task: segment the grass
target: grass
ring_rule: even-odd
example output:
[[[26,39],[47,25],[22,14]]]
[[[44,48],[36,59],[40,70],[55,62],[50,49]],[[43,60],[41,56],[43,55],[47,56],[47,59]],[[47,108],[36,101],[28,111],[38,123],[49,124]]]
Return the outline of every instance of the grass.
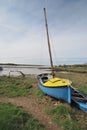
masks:
[[[31,115],[27,114],[23,109],[15,106],[9,103],[8,104],[2,103],[0,103],[0,130],[45,130],[45,127],[43,125],[39,124],[38,120],[34,119]]]
[[[61,71],[74,72],[83,73],[87,73],[87,64],[83,64],[81,65],[61,65],[54,67],[55,71]]]
[[[37,83],[35,78],[29,77],[21,78],[23,77],[0,77],[0,96],[15,97],[22,96],[26,96],[32,94],[36,95],[38,98],[43,98],[44,94],[40,89],[36,87],[37,88],[33,88],[33,85]]]
[[[52,122],[53,120],[56,124],[60,125],[63,130],[83,130],[83,128],[81,128],[73,114],[69,106],[67,106],[63,104],[63,105],[56,106],[54,107],[50,107],[46,108],[46,113],[51,116]]]
[[[20,96],[24,96],[28,95],[32,93],[32,88],[33,84],[37,81],[33,78],[29,77],[24,78],[18,77],[20,78],[16,77],[9,77],[11,78],[7,77],[0,77],[0,96],[15,97]]]
[[[34,93],[38,98],[42,99],[44,97],[44,93],[39,89],[37,90],[35,90]]]

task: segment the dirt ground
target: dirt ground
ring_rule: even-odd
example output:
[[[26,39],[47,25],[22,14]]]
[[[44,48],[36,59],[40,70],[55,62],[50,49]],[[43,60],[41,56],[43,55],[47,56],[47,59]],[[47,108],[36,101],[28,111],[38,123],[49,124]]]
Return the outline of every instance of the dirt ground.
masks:
[[[37,97],[33,96],[28,96],[30,97],[18,97],[14,98],[0,97],[0,102],[8,103],[9,102],[17,106],[20,106],[21,107],[28,112],[30,113],[28,114],[32,114],[32,116],[39,120],[39,122],[45,126],[46,128],[46,130],[60,130],[57,125],[51,122],[51,120],[48,115],[45,114],[44,109],[45,111],[45,106],[44,101],[41,102]]]

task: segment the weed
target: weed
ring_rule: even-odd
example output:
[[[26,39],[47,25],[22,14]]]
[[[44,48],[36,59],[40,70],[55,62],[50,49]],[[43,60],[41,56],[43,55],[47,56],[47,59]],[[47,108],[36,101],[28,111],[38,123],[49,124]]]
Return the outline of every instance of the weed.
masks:
[[[32,85],[35,81],[35,80],[29,77],[30,78],[24,78],[10,77],[11,78],[5,77],[0,77],[0,96],[16,97],[19,96],[25,96],[32,93]]]
[[[10,103],[6,104],[2,103],[0,103],[0,130],[45,130],[45,127],[43,125],[39,124],[39,122],[26,112],[22,109],[13,105]]]
[[[54,107],[49,107],[46,109],[46,113],[49,114],[54,122],[62,127],[63,127],[64,130],[82,130],[82,129],[77,122],[75,118],[70,115],[72,115],[70,107],[69,107],[65,105],[60,105],[58,106],[57,106],[53,108]]]

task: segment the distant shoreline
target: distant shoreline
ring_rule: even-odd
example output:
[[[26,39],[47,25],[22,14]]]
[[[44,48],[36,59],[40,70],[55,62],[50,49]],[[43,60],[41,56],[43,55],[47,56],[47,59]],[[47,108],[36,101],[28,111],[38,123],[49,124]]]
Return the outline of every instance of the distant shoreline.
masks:
[[[0,63],[0,66],[24,66],[29,67],[27,66],[32,67],[30,66],[34,67],[32,66],[36,67],[40,67],[39,66],[43,67],[47,66],[45,67],[49,67],[51,65],[46,65],[34,64],[21,64],[9,63]],[[57,66],[87,66],[87,63],[82,63],[84,64],[64,64],[54,65],[54,67]]]
[[[21,64],[9,63],[0,63],[0,65],[4,65],[13,66],[45,66],[43,65],[39,65],[35,64],[37,65],[33,64]]]

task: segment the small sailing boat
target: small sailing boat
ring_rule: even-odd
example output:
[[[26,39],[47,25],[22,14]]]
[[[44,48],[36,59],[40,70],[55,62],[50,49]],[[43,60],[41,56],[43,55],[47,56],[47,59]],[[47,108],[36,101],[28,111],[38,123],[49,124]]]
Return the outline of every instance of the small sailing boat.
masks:
[[[38,79],[38,85],[41,90],[46,94],[55,98],[64,100],[69,103],[71,103],[71,86],[70,88],[71,84],[71,83],[72,82],[67,79],[63,79],[55,77],[53,66],[53,64],[51,50],[49,37],[48,28],[46,14],[46,10],[44,7],[44,13],[46,28],[47,35],[48,47],[50,59],[51,68],[52,72],[52,75],[46,73],[38,75],[37,77]]]

